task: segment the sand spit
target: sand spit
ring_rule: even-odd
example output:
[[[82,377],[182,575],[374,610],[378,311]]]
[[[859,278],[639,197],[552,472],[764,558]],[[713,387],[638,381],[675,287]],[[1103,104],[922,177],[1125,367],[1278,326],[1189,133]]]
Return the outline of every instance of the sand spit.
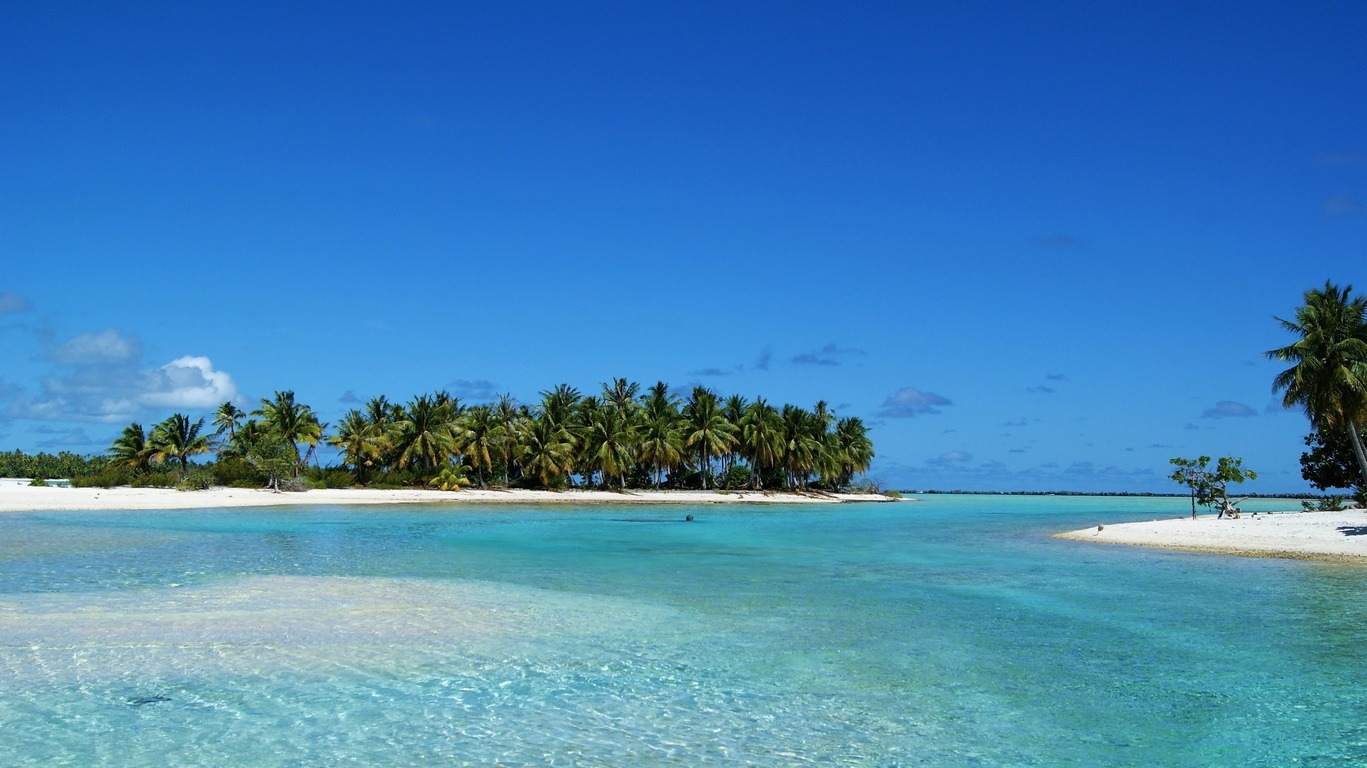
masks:
[[[383,490],[361,489],[313,490],[295,493],[276,493],[266,490],[226,488],[192,491],[152,488],[109,488],[32,487],[13,481],[0,483],[0,512],[67,510],[155,510],[320,505],[441,504],[511,504],[534,505],[565,504],[772,504],[864,502],[883,502],[895,499],[875,494],[853,494],[762,492],[674,491],[635,490],[626,492],[571,490],[560,492],[529,490],[489,490],[467,489],[455,493],[435,490]]]
[[[1247,513],[1236,519],[1220,519],[1208,514],[1195,519],[1183,517],[1135,523],[1111,524],[1058,534],[1056,538],[1087,542],[1116,544],[1245,556],[1303,559],[1367,564],[1367,513],[1360,509],[1339,511]]]

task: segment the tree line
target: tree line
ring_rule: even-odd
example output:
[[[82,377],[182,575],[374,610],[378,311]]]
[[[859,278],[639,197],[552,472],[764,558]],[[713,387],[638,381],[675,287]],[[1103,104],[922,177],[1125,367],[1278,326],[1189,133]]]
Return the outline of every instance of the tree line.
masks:
[[[875,452],[865,424],[857,417],[838,418],[823,400],[810,409],[788,404],[776,407],[762,397],[722,396],[707,387],[696,387],[682,398],[661,381],[643,390],[639,384],[617,377],[589,396],[566,383],[542,392],[538,403],[521,404],[507,394],[490,403],[467,405],[445,391],[418,395],[402,405],[379,396],[346,413],[333,430],[291,391],[277,391],[248,414],[229,401],[217,408],[211,426],[178,412],[147,430],[137,421],[127,426],[108,451],[109,464],[117,471],[138,475],[173,467],[183,476],[192,471],[191,457],[216,451],[215,477],[249,475],[277,487],[308,474],[332,484],[399,486],[425,485],[455,490],[468,485],[558,489],[570,487],[831,490],[848,489],[870,464]],[[328,471],[316,466],[319,445],[330,445],[339,451],[342,466]]]

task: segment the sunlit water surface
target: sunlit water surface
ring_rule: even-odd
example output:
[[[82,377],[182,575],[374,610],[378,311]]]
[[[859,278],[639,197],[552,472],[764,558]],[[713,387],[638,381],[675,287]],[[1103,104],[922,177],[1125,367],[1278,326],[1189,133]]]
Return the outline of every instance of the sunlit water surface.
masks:
[[[1063,542],[1048,533],[1108,522],[1183,514],[1184,500],[930,496],[919,503],[759,508],[357,508],[7,515],[0,522],[0,765],[371,765],[1344,766],[1367,765],[1367,568],[1288,561],[1219,557]],[[1295,505],[1250,502],[1249,511]]]

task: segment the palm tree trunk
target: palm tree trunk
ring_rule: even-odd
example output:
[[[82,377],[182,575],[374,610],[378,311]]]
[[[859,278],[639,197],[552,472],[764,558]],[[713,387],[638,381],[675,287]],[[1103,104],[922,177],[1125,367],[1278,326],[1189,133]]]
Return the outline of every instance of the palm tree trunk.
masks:
[[[1356,425],[1353,421],[1349,420],[1348,425],[1348,430],[1350,438],[1356,457],[1363,480],[1364,487],[1367,487],[1367,451],[1364,450],[1363,442]]]

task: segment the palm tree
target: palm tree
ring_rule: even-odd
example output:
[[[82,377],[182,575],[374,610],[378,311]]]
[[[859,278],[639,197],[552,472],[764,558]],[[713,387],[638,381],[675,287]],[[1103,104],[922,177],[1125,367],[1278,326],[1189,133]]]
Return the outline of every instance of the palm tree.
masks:
[[[234,437],[238,426],[246,414],[231,402],[227,400],[216,409],[213,423],[216,427],[215,435],[220,436],[227,431],[229,441]]]
[[[344,463],[351,465],[356,473],[358,482],[364,485],[367,480],[368,471],[379,463],[386,451],[393,447],[387,430],[372,422],[358,410],[352,409],[343,418],[338,427],[337,434],[326,439],[329,444],[341,450]]]
[[[211,448],[209,436],[200,434],[205,424],[204,417],[192,423],[188,415],[176,413],[154,427],[148,442],[152,452],[152,459],[158,461],[177,459],[181,466],[182,476],[188,469],[188,456],[209,452]]]
[[[873,444],[867,435],[867,429],[859,417],[851,417],[838,420],[831,440],[832,452],[832,460],[836,468],[835,486],[842,489],[848,487],[855,474],[866,471],[874,458]]]
[[[747,409],[742,419],[742,452],[751,465],[753,486],[756,490],[763,489],[762,476],[765,470],[778,466],[782,453],[783,422],[780,413],[766,402],[763,398],[756,398]]]
[[[653,486],[659,489],[665,469],[672,470],[683,457],[683,423],[678,408],[679,398],[669,393],[668,385],[660,380],[643,395],[639,429],[639,448],[641,459],[653,465]]]
[[[549,418],[554,425],[568,426],[571,422],[576,408],[583,397],[578,390],[570,385],[562,383],[553,389],[541,392],[542,397],[540,418]]]
[[[114,442],[108,452],[108,456],[115,465],[127,467],[136,471],[145,471],[149,468],[152,457],[153,451],[148,444],[143,426],[139,423],[133,422],[128,425]]]
[[[266,426],[275,431],[289,443],[293,452],[296,476],[300,465],[300,458],[299,444],[314,446],[322,439],[322,425],[313,411],[309,406],[296,402],[294,391],[276,391],[273,399],[262,399],[260,407],[252,413],[261,417]]]
[[[376,462],[377,466],[383,469],[393,466],[397,459],[394,453],[396,438],[397,423],[405,417],[405,412],[402,406],[391,402],[383,394],[372,398],[365,404],[363,413],[368,423],[373,426],[378,436],[383,435],[387,443]]]
[[[703,489],[708,489],[712,459],[721,455],[737,442],[738,429],[722,414],[718,397],[712,390],[700,386],[694,388],[683,410],[683,416],[686,422],[684,439],[686,446],[693,450],[697,456]]]
[[[747,399],[743,395],[732,394],[723,401],[721,408],[722,415],[732,427],[732,433],[736,437],[722,453],[723,461],[723,476],[729,484],[733,468],[737,465],[739,457],[739,437],[741,430],[741,422],[749,404]]]
[[[603,487],[607,487],[614,475],[618,477],[620,486],[624,491],[626,487],[626,474],[632,463],[632,450],[634,439],[628,417],[615,406],[600,406],[594,398],[588,398],[585,402],[593,402],[594,408],[586,414],[585,462],[590,476],[595,469],[601,471]]]
[[[451,397],[442,398],[439,392],[436,396],[419,395],[407,406],[405,418],[397,422],[397,464],[402,467],[412,467],[421,471],[432,472],[444,465],[457,453],[455,433],[455,402]]]
[[[780,461],[786,473],[790,490],[796,490],[806,486],[811,473],[819,466],[822,444],[818,435],[824,435],[824,428],[820,428],[817,418],[811,413],[799,407],[785,404],[781,411]]]
[[[497,428],[494,436],[503,458],[504,476],[504,486],[508,485],[512,480],[516,449],[519,442],[520,432],[524,419],[524,413],[515,399],[506,393],[498,398],[493,407],[493,413]]]
[[[493,467],[492,452],[498,444],[499,423],[492,407],[488,405],[478,405],[469,409],[458,424],[459,434],[457,440],[464,448],[465,460],[476,470],[479,485],[481,489],[485,488],[485,470]]]
[[[610,385],[605,383],[602,386],[602,399],[604,403],[616,409],[621,416],[628,417],[634,414],[638,406],[636,400],[641,387],[636,382],[630,382],[624,378],[614,378]]]
[[[1300,337],[1291,345],[1268,351],[1268,358],[1293,364],[1274,379],[1273,392],[1284,391],[1283,404],[1287,407],[1302,405],[1315,429],[1345,430],[1350,438],[1363,480],[1367,485],[1367,456],[1359,428],[1367,419],[1367,299],[1351,296],[1351,286],[1340,288],[1326,280],[1324,288],[1305,291],[1303,305],[1297,309],[1294,321],[1276,318],[1284,329]]]
[[[562,479],[567,477],[573,471],[575,439],[566,425],[557,423],[544,412],[532,421],[522,432],[521,455],[525,471],[536,478],[546,488],[558,487]]]

